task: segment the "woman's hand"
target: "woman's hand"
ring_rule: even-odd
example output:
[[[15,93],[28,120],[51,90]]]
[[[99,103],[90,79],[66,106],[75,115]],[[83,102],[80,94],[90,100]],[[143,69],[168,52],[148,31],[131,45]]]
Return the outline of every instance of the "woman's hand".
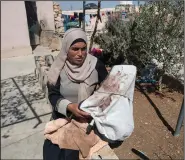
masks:
[[[72,112],[74,116],[78,118],[78,119],[83,121],[87,120],[87,122],[89,118],[91,118],[90,114],[83,111],[78,108],[79,104],[76,103],[72,103],[68,105],[67,108],[70,112]]]

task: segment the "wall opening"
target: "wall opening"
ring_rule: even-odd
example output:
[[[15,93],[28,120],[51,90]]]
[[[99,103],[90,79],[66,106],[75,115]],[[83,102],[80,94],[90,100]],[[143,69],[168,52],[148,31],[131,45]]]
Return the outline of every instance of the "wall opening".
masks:
[[[40,37],[41,29],[40,25],[38,21],[37,13],[37,9],[36,2],[34,1],[25,1],[25,5],[27,17],[28,27],[29,34],[30,40],[30,44],[32,48],[33,51],[36,47],[36,46],[40,44]]]

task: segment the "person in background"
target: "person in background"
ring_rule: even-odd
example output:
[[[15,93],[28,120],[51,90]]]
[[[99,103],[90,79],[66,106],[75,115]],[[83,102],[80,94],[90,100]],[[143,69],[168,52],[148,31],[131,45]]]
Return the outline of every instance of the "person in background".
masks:
[[[68,30],[64,35],[62,43],[62,48],[60,52],[53,63],[49,71],[48,76],[48,85],[47,83],[48,91],[48,97],[53,109],[52,115],[51,119],[66,118],[70,118],[72,114],[74,119],[80,122],[88,122],[91,118],[89,114],[79,109],[80,103],[91,95],[106,77],[108,73],[103,63],[95,57],[87,53],[87,37],[85,33],[82,29],[78,28],[73,28]],[[52,144],[51,141],[46,139],[43,146],[43,160],[79,160],[79,151],[75,150],[66,149],[64,148],[60,149],[58,145]]]

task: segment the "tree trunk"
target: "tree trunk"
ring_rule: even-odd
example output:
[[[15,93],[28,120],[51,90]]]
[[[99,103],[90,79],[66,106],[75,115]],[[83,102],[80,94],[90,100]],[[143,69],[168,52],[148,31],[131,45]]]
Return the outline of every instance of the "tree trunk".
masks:
[[[163,77],[164,76],[160,75],[159,80],[159,92],[162,92],[162,81]]]
[[[91,37],[90,41],[89,52],[90,53],[92,48],[95,34],[96,34],[98,22],[99,18],[101,21],[100,14],[101,1],[99,0],[98,3],[97,17],[96,20],[94,30]]]
[[[162,85],[163,77],[165,73],[165,67],[163,65],[163,69],[159,71],[159,91],[162,92]]]

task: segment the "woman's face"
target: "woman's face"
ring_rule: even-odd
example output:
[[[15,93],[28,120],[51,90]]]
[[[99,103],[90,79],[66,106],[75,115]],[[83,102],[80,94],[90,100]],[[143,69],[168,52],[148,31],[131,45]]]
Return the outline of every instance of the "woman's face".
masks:
[[[86,43],[82,42],[78,42],[74,44],[69,48],[69,49],[67,57],[68,60],[71,64],[80,66],[81,65],[82,65],[86,57],[87,53],[87,47]]]

